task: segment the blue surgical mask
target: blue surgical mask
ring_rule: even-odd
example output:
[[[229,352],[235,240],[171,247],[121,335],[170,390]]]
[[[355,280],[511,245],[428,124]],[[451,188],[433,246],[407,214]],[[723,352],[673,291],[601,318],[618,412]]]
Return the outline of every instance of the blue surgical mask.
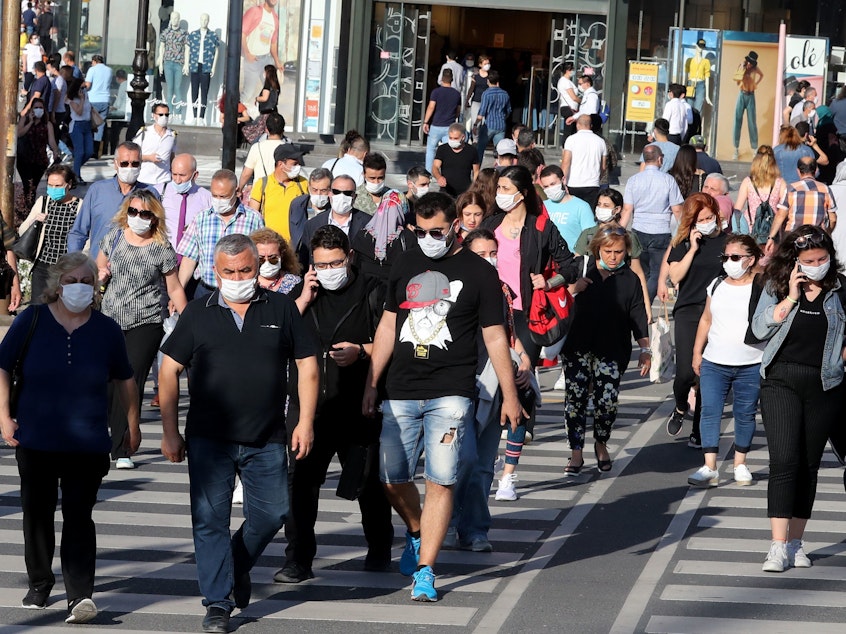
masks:
[[[607,271],[614,271],[618,270],[624,266],[626,262],[625,258],[620,261],[615,267],[611,267],[606,264],[604,260],[600,257],[598,261],[600,267]]]
[[[67,191],[65,187],[53,187],[48,185],[46,191],[47,195],[51,200],[56,201],[62,200],[66,195]]]

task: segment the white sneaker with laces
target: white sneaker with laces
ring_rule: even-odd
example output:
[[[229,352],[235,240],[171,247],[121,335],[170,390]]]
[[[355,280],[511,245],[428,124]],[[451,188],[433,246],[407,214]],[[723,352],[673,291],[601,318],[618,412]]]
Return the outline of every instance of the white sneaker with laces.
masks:
[[[787,545],[783,542],[774,540],[771,544],[767,557],[763,565],[762,570],[766,572],[782,572],[790,566],[788,556]]]
[[[787,552],[789,564],[797,568],[809,568],[812,566],[812,562],[806,554],[803,547],[803,541],[799,539],[792,539],[787,544]]]
[[[734,479],[737,484],[741,486],[747,486],[753,484],[753,478],[751,473],[745,464],[741,464],[734,467]]]
[[[244,495],[243,483],[239,479],[233,492],[232,503],[234,505],[243,505]]]
[[[715,470],[711,469],[706,465],[704,465],[694,473],[688,477],[688,483],[693,486],[702,487],[718,486],[718,479],[719,473]]]
[[[135,464],[131,458],[125,457],[127,458],[120,458],[116,460],[115,464],[115,468],[120,470],[135,469]]]
[[[495,500],[500,501],[514,501],[518,499],[514,486],[514,482],[518,479],[515,473],[504,474],[498,483],[498,488],[495,496]]]

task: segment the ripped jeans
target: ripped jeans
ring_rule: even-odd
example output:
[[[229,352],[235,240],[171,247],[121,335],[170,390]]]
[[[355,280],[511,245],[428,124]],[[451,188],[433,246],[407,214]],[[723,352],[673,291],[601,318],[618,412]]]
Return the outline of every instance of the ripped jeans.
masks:
[[[460,396],[447,396],[439,398],[422,400],[387,400],[382,403],[383,421],[380,442],[380,481],[388,484],[407,483],[413,480],[417,464],[424,449],[426,455],[424,473],[426,479],[442,486],[450,486],[456,483],[461,445],[466,429],[472,429],[474,410],[472,399]]]

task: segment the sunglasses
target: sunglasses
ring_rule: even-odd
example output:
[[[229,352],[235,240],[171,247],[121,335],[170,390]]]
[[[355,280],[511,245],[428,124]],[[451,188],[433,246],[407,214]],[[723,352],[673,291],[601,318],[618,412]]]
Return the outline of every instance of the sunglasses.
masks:
[[[258,260],[260,265],[261,264],[266,261],[273,265],[277,264],[280,260],[280,256],[276,255],[271,255],[267,256],[259,255]]]
[[[800,236],[795,239],[794,244],[795,248],[802,250],[810,248],[823,247],[825,246],[825,236],[821,234],[813,233]]]
[[[153,212],[149,210],[140,210],[134,207],[127,207],[127,216],[131,217],[140,216],[141,219],[146,220],[151,220],[155,217]]]
[[[331,191],[333,195],[340,195],[355,196],[356,192],[355,190],[340,190],[332,188]]]
[[[119,167],[124,167],[122,168],[131,167],[140,167],[142,162],[138,161],[121,161],[119,162],[118,163]]]
[[[428,235],[437,240],[444,240],[451,230],[451,228],[445,229],[436,228],[430,230],[426,230],[416,226],[413,231],[415,235],[418,239],[423,239]]]
[[[620,227],[611,227],[613,228],[608,228],[601,231],[599,235],[606,236],[612,235],[621,236],[626,236],[627,232],[624,228]]]
[[[752,257],[751,255],[747,254],[742,255],[738,254],[722,254],[718,257],[723,264],[729,260],[736,262],[743,260],[741,259]]]

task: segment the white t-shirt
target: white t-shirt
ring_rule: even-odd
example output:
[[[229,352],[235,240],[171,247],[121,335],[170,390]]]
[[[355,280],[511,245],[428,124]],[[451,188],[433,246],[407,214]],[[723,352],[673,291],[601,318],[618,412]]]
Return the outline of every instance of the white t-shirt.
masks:
[[[285,143],[283,139],[267,139],[251,146],[244,164],[244,168],[249,168],[253,170],[253,180],[256,182],[270,173],[274,171],[275,167],[274,153],[277,147]]]
[[[23,53],[26,59],[26,72],[34,73],[34,67],[35,63],[42,60],[42,48],[40,44],[34,44],[30,42],[25,45],[24,48]]]
[[[713,363],[728,366],[741,366],[761,363],[765,343],[750,345],[743,343],[749,325],[748,316],[753,284],[734,285],[723,279],[714,292],[714,280],[709,284],[706,292],[711,299],[710,307],[712,318],[707,344],[703,353],[703,358]]]
[[[570,88],[575,95],[577,91],[574,83],[564,75],[562,75],[557,84],[557,90],[559,94],[559,107],[568,106],[575,112],[579,109],[579,103],[572,99],[568,91]]]
[[[262,56],[270,54],[271,43],[273,34],[276,27],[275,21],[272,12],[268,11],[263,8],[261,21],[250,33],[247,38],[247,47],[249,52],[256,57]]]
[[[602,157],[607,155],[607,147],[604,140],[590,130],[577,130],[576,134],[570,135],[565,142],[564,149],[572,152],[572,157],[569,174],[566,184],[571,187],[598,187],[599,183]]]
[[[350,176],[355,182],[357,187],[361,185],[364,181],[362,162],[350,154],[347,154],[338,159],[329,159],[321,166],[332,171],[334,178],[343,175]]]

